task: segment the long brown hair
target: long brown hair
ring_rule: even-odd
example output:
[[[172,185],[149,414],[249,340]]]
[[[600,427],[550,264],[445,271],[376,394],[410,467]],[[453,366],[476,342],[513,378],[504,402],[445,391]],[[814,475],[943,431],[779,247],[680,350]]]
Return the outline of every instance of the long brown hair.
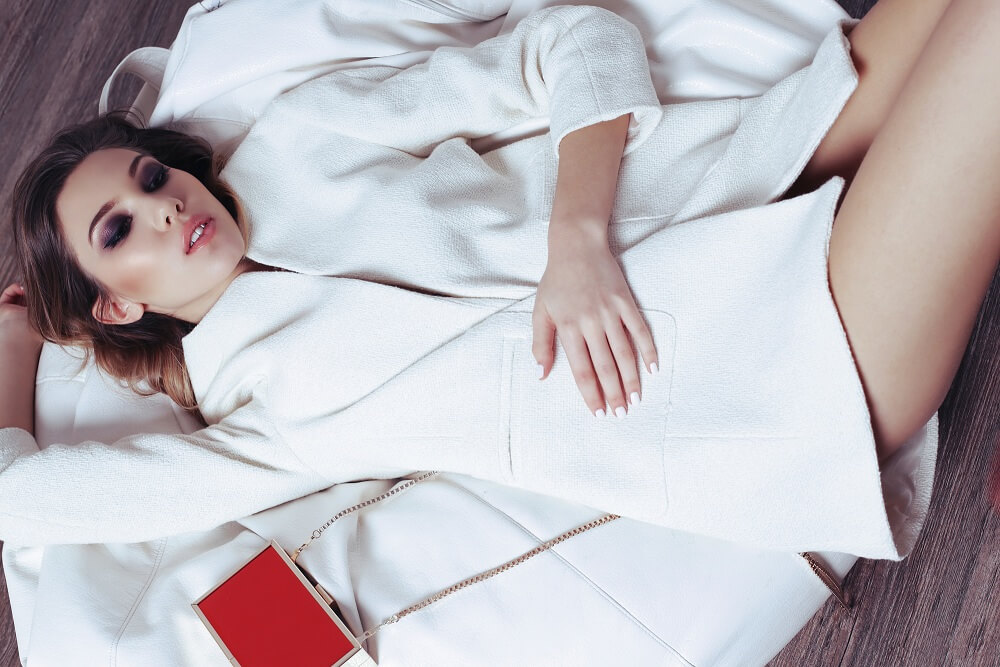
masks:
[[[92,305],[110,300],[111,291],[81,268],[63,235],[56,213],[56,200],[69,174],[92,152],[110,148],[124,148],[147,152],[164,165],[192,174],[222,203],[238,222],[242,219],[236,197],[218,177],[220,166],[208,144],[196,137],[165,129],[140,129],[131,124],[124,113],[114,112],[62,130],[22,173],[13,191],[11,206],[15,251],[23,278],[30,324],[47,340],[63,345],[77,345],[94,354],[98,367],[110,375],[125,381],[133,391],[147,396],[161,391],[185,409],[197,411],[197,402],[184,361],[181,340],[195,325],[170,316],[146,311],[134,324],[105,325],[92,316]]]

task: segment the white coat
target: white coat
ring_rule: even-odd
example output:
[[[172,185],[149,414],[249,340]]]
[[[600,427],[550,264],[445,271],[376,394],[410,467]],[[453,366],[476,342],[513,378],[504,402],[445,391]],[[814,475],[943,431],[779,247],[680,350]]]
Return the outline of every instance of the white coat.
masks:
[[[797,176],[858,83],[840,26],[824,39],[812,65],[786,78],[762,97],[659,106],[647,76],[639,34],[623,20],[603,10],[566,8],[540,12],[522,22],[514,32],[469,50],[441,49],[428,63],[399,72],[382,69],[317,78],[283,96],[263,115],[223,172],[250,212],[250,258],[300,273],[255,273],[239,276],[184,342],[186,359],[208,428],[188,436],[137,435],[116,442],[38,449],[30,435],[18,429],[0,429],[0,538],[24,544],[133,541],[215,526],[347,480],[398,476],[416,468],[448,470],[530,489],[662,525],[771,549],[842,551],[868,557],[900,559],[911,550],[930,496],[935,446],[924,446],[916,504],[905,522],[892,525],[885,509],[866,399],[827,283],[827,247],[843,179],[834,178],[811,194],[775,202]],[[633,113],[609,239],[657,344],[661,373],[642,377],[643,403],[624,420],[592,418],[580,396],[560,345],[549,379],[536,380],[530,350],[533,290],[544,268],[547,211],[551,205],[558,141],[571,130],[626,113]],[[552,132],[480,155],[467,142],[548,112]],[[52,479],[52,489],[29,488],[32,479]]]

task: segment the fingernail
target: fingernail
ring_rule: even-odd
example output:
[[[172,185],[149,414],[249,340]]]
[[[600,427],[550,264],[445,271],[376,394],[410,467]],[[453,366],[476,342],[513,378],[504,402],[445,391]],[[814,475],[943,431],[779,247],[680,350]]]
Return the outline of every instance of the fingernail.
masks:
[[[639,392],[632,392],[630,396],[630,401],[633,406],[634,406],[638,405],[640,401],[640,397],[638,393]]]
[[[605,417],[605,411],[602,409],[598,409],[595,414],[595,417],[601,417],[601,418]]]
[[[650,365],[651,372],[654,376],[655,375],[659,372],[658,366],[656,362],[652,362]]]
[[[624,418],[626,415],[626,410],[624,407],[620,406],[619,407],[615,409],[615,413],[618,418]]]
[[[542,378],[544,374],[544,368],[542,364],[537,364],[537,369],[538,379]]]

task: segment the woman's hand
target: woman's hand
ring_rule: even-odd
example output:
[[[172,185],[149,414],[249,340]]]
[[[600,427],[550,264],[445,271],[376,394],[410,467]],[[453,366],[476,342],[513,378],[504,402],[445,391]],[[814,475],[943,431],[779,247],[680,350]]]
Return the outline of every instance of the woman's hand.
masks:
[[[618,416],[625,416],[627,395],[636,405],[641,395],[635,354],[625,329],[631,333],[648,367],[657,361],[656,349],[650,332],[633,298],[619,265],[605,243],[594,236],[563,237],[558,245],[550,245],[549,260],[538,287],[533,314],[533,355],[542,368],[540,378],[547,377],[554,359],[554,341],[557,330],[578,387],[592,413],[602,417],[605,401]]]
[[[586,126],[568,133],[558,146],[559,165],[548,234],[548,262],[538,287],[533,315],[533,354],[541,369],[540,379],[547,377],[554,358],[554,338],[558,331],[577,385],[592,413],[603,417],[605,401],[619,417],[627,414],[626,396],[636,405],[640,399],[640,388],[635,355],[626,330],[630,331],[651,371],[657,359],[652,336],[636,304],[619,265],[609,249],[607,231],[631,115],[625,114],[616,118]]]
[[[36,349],[40,351],[43,341],[42,337],[29,325],[23,287],[17,284],[10,284],[0,295],[0,345],[9,348],[25,351]]]
[[[24,303],[24,288],[12,283],[0,295],[0,428],[11,427],[22,428],[30,433],[34,433],[34,389],[38,363],[43,341],[41,337],[30,325],[27,318],[27,309]]]

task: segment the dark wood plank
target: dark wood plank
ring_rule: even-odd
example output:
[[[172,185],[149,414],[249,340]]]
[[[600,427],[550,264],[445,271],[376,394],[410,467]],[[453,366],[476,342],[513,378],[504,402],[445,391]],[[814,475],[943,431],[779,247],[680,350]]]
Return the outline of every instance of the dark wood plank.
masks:
[[[903,665],[1000,665],[996,647],[1000,645],[1000,520],[987,506],[984,494],[990,456],[1000,441],[1000,278],[992,286],[953,386],[941,409],[941,443],[930,517],[913,554],[902,562],[860,560],[846,579],[855,607],[848,615],[831,600],[771,663],[774,667],[846,665],[861,667]],[[0,26],[4,39],[0,47],[0,152],[6,157],[0,168],[0,200],[6,202],[16,176],[49,135],[67,124],[93,116],[102,81],[124,54],[138,46],[170,44],[189,4],[175,0],[94,0],[88,3],[59,0],[5,0],[0,6]],[[5,581],[0,576],[0,666],[18,664]],[[7,215],[0,229],[0,286],[16,278]],[[841,4],[854,16],[861,16],[875,3],[871,0],[841,0]],[[126,100],[138,87],[132,84],[117,99]]]

